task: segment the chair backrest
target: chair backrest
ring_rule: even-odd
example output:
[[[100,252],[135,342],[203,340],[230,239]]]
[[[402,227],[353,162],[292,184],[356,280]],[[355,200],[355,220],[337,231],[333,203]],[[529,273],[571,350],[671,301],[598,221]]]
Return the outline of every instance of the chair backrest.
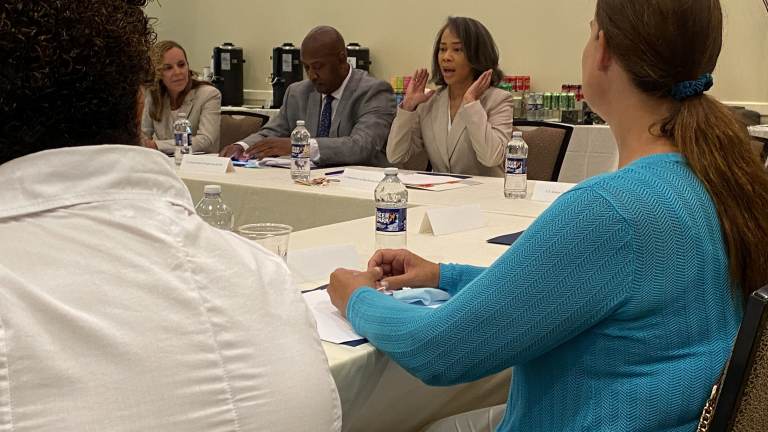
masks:
[[[269,116],[262,114],[248,111],[222,110],[221,115],[220,144],[221,148],[238,141],[258,131],[265,124],[269,121]]]
[[[750,136],[750,138],[753,150],[759,155],[764,164],[768,167],[768,138],[757,136]]]
[[[768,285],[754,292],[748,300],[743,320],[734,344],[732,353],[719,384],[713,391],[713,397],[708,403],[698,430],[704,432],[768,431],[768,415],[764,412],[768,404],[768,332],[765,328],[768,324]]]
[[[519,120],[514,122],[515,127],[522,127],[523,137],[529,147],[528,162],[528,180],[558,181],[560,172],[573,131],[573,126],[557,123],[538,121]]]
[[[745,109],[745,107],[733,106],[729,106],[730,111],[735,115],[737,119],[741,121],[745,126],[754,126],[760,124],[761,117],[760,113],[752,110]]]

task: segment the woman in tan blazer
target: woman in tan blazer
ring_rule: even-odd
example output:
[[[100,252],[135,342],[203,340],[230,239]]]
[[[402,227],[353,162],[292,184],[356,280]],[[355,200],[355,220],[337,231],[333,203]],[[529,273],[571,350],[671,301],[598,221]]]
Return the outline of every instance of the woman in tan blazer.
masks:
[[[432,81],[440,87],[435,91],[424,91],[430,74],[424,69],[417,69],[407,89],[405,99],[399,108],[388,138],[387,157],[391,163],[407,165],[409,160],[423,158],[426,153],[434,171],[489,176],[503,176],[506,143],[510,140],[513,127],[513,108],[511,94],[495,87],[504,75],[498,67],[498,50],[488,30],[479,22],[471,18],[451,17],[438,33],[434,46],[432,70]]]
[[[218,153],[219,149],[221,93],[208,82],[197,80],[189,67],[185,50],[175,41],[160,41],[153,47],[152,56],[157,72],[155,82],[146,97],[142,120],[143,144],[147,147],[158,149],[171,155],[174,150],[174,142],[173,123],[177,120],[177,113],[185,113],[192,126],[192,152]]]

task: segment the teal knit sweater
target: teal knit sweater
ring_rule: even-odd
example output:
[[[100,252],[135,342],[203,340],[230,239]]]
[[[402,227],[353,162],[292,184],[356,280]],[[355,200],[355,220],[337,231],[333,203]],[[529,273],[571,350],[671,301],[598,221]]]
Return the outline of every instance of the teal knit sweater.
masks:
[[[487,268],[442,263],[439,288],[452,292],[453,298],[438,309],[403,304],[370,288],[358,289],[349,300],[347,312],[354,329],[412,374],[431,385],[449,385],[472,381],[514,366],[508,405],[499,431],[547,432],[571,431],[694,432],[701,409],[729,354],[741,319],[741,298],[730,286],[725,248],[717,213],[708,193],[678,153],[645,156],[618,171],[587,180],[558,198],[498,260]]]

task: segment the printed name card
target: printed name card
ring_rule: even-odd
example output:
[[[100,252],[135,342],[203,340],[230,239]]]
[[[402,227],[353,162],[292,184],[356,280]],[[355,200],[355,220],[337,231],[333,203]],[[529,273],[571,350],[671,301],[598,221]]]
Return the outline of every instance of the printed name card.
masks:
[[[206,155],[196,155],[188,154],[183,157],[180,169],[180,173],[199,173],[222,174],[229,172],[234,172],[231,159],[226,157],[222,157]]]
[[[478,205],[466,205],[468,206],[437,208],[433,208],[427,209],[421,223],[419,232],[428,234],[443,235],[476,229],[485,226],[486,219]]]
[[[570,183],[569,183],[537,181],[534,186],[532,195],[530,200],[546,202],[553,202],[562,194],[572,188],[576,184]]]

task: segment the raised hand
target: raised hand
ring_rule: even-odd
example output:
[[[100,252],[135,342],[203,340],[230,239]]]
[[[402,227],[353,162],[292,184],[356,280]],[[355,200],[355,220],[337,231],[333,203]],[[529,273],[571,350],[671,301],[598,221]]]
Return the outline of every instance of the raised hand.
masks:
[[[463,104],[465,105],[473,102],[479,99],[482,95],[490,86],[493,71],[494,70],[490,69],[482,73],[478,78],[469,88],[466,92],[463,98]]]
[[[414,111],[420,104],[429,100],[435,92],[426,90],[426,85],[429,78],[429,74],[426,69],[422,68],[415,71],[409,84],[406,90],[406,94],[402,104],[402,108],[408,111]]]

